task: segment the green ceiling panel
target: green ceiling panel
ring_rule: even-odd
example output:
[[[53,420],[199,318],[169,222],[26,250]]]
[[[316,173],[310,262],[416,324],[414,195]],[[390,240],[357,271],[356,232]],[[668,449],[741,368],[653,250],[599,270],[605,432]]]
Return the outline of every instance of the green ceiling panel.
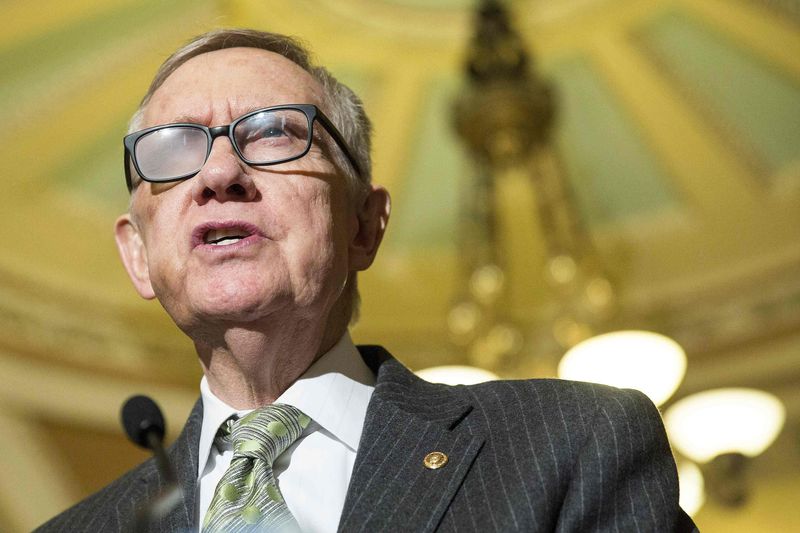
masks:
[[[751,53],[735,42],[683,14],[670,12],[654,20],[642,33],[641,41],[693,104],[718,127],[720,135],[733,142],[735,147],[744,147],[755,152],[761,166],[765,165],[768,172],[780,171],[800,159],[800,86],[782,72]]]
[[[150,25],[171,18],[178,19],[188,6],[197,4],[186,0],[171,2],[163,2],[159,0],[143,0],[102,12],[80,19],[48,33],[22,41],[0,51],[0,95],[0,113],[8,113],[14,109],[15,98],[37,88],[50,86],[70,77],[75,65],[96,54],[100,50],[112,47],[123,38],[140,34]]]
[[[451,126],[450,110],[460,82],[454,78],[434,82],[424,100],[424,105],[416,119],[418,123],[410,130],[415,137],[409,141],[411,151],[402,190],[396,192],[397,199],[393,222],[392,237],[393,243],[400,247],[431,247],[454,246],[458,223],[460,190],[465,184],[463,173],[465,168],[464,157]]]
[[[568,177],[574,189],[581,212],[590,226],[594,226],[652,212],[660,211],[675,204],[676,199],[665,174],[644,142],[634,124],[610,89],[600,80],[588,61],[581,58],[571,58],[552,65],[547,70],[557,87],[559,107],[556,137],[557,147],[564,160]]]
[[[54,171],[52,176],[47,177],[49,183],[53,183],[63,189],[71,189],[84,195],[93,203],[107,206],[115,212],[122,213],[128,206],[128,194],[124,178],[122,138],[126,129],[126,123],[129,117],[120,117],[113,130],[100,132],[97,136],[86,140],[79,150],[62,166]]]

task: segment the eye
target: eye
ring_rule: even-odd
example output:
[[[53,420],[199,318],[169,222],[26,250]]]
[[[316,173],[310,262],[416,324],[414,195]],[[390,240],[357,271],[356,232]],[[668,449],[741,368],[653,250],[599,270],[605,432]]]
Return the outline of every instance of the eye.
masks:
[[[281,118],[271,115],[263,114],[257,116],[253,119],[247,121],[246,127],[240,128],[244,134],[241,139],[247,142],[256,141],[260,139],[264,139],[281,137],[287,135],[285,121],[279,120]]]
[[[261,130],[259,136],[263,138],[270,137],[276,137],[280,136],[285,135],[284,129],[272,126],[274,127],[263,128],[265,129]]]
[[[293,142],[297,139],[304,139],[307,134],[307,127],[302,126],[305,119],[304,115],[296,116],[297,112],[291,110],[279,112],[262,112],[249,117],[237,125],[235,133],[237,140],[240,144],[246,144],[264,142],[276,143]]]
[[[246,160],[262,162],[283,160],[301,155],[306,150],[309,140],[308,121],[305,115],[300,111],[292,109],[280,109],[259,112],[246,118],[237,124],[234,131],[237,146]]]

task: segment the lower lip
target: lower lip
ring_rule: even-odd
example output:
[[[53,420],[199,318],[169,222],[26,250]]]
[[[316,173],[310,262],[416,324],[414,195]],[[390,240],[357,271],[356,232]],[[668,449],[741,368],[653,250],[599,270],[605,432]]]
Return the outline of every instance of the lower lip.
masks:
[[[217,245],[202,243],[196,246],[195,249],[202,252],[217,253],[235,252],[252,245],[264,239],[259,235],[253,234],[232,244],[222,245]]]

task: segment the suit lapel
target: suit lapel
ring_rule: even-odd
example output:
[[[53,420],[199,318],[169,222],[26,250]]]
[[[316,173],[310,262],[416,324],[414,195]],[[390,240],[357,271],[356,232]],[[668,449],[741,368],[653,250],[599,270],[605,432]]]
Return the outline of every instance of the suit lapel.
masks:
[[[166,532],[186,531],[195,528],[196,510],[196,502],[195,493],[197,481],[198,457],[199,441],[203,415],[202,400],[198,400],[192,410],[182,432],[167,452],[176,474],[177,481],[183,492],[183,496],[180,502],[159,522],[151,526],[152,530]],[[159,476],[159,491],[164,490],[164,480]]]
[[[383,350],[376,347],[360,347],[364,360],[377,372],[376,388],[370,403],[339,528],[340,531],[362,530],[366,531],[395,530],[434,531],[482,447],[484,439],[467,431],[460,424],[473,408],[452,390],[426,383],[412,374]],[[448,456],[447,464],[438,469],[425,468],[424,461],[425,456],[435,450]]]

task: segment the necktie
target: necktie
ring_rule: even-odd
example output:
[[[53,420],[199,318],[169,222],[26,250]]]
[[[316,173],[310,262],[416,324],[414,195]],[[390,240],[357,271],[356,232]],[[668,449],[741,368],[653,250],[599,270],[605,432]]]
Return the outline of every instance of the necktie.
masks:
[[[282,453],[300,436],[311,420],[299,410],[289,405],[273,404],[256,410],[220,430],[224,434],[229,430],[234,452],[231,463],[218,484],[204,521],[203,533],[254,531],[298,530],[297,523],[285,503],[276,483],[273,471],[273,462]]]

